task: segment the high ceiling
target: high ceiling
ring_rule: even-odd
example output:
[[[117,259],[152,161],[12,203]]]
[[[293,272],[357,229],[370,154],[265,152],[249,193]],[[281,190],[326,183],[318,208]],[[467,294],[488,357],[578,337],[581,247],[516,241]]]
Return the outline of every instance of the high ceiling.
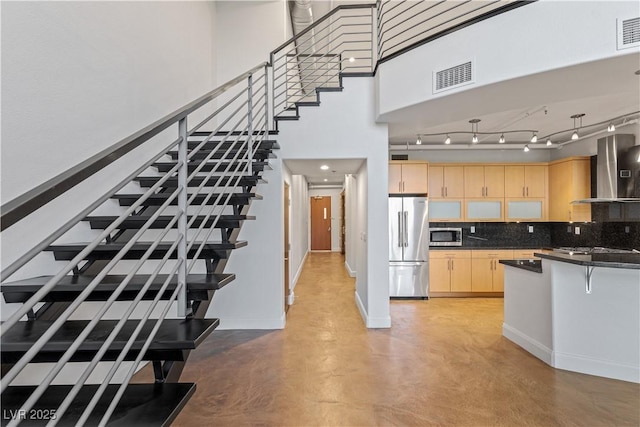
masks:
[[[640,54],[630,49],[630,53],[604,60],[591,62],[465,90],[383,115],[379,121],[389,123],[390,148],[416,144],[417,134],[444,133],[458,131],[471,131],[470,119],[480,119],[477,130],[481,132],[494,132],[527,129],[536,130],[539,138],[564,130],[568,131],[552,137],[554,144],[570,141],[574,121],[570,116],[582,113],[583,136],[607,126],[589,127],[591,124],[608,121],[617,116],[629,115],[627,121],[638,119],[640,108],[640,75],[636,72],[640,70]],[[507,142],[503,144],[497,144],[498,135],[479,135],[479,144],[471,144],[471,134],[451,134],[452,144],[447,146],[443,144],[444,136],[422,136],[422,149],[462,149],[520,148],[531,139],[531,133],[505,134]],[[303,161],[299,160],[287,160],[287,164],[292,172],[306,175],[309,183],[320,184],[343,182],[341,174],[356,172],[363,162],[349,160],[342,164],[334,160]],[[370,3],[370,1],[336,1],[312,1],[314,19],[318,19],[340,4],[359,3]],[[319,166],[324,163],[329,164],[335,173],[320,172]],[[534,147],[547,149],[542,140]]]

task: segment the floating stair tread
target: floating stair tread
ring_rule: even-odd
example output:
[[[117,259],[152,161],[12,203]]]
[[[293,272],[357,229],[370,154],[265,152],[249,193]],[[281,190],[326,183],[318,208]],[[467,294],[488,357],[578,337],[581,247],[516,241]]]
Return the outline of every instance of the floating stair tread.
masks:
[[[96,277],[92,275],[81,275],[77,276],[64,276],[41,301],[47,302],[73,301],[91,282]],[[0,289],[7,303],[21,303],[25,302],[45,285],[54,276],[41,276],[2,284]],[[191,299],[201,300],[202,296],[206,297],[207,291],[218,290],[235,279],[235,274],[192,274],[187,276],[188,291]],[[87,298],[88,301],[104,301],[108,299],[116,288],[124,281],[126,275],[106,275]],[[121,301],[134,299],[151,275],[134,275],[117,299]],[[153,299],[169,276],[162,274],[156,276],[149,286],[143,298],[145,300]],[[175,289],[178,280],[174,277],[167,286],[162,299],[167,299]]]
[[[232,193],[229,202],[231,204],[246,204],[251,200],[262,200],[264,196],[251,192],[249,193],[244,192],[240,193]],[[158,193],[149,196],[143,203],[143,206],[158,206],[163,204],[169,197],[171,193]],[[116,194],[111,198],[118,200],[121,206],[130,206],[143,195],[141,194]],[[192,203],[195,204],[202,204],[207,196],[206,194],[202,194],[195,197]],[[213,205],[218,197],[219,193],[214,193],[207,202],[208,205]],[[177,198],[174,198],[170,205],[177,205]],[[227,192],[221,199],[220,204],[226,199]]]
[[[249,185],[253,186],[257,183],[266,183],[265,179],[259,176],[245,176],[240,177],[238,181],[238,177],[218,176],[213,176],[208,179],[205,177],[197,176],[193,177],[189,180],[187,185],[191,187],[198,186],[203,182],[205,182],[204,187],[209,187],[217,185],[225,185],[231,181],[233,185],[245,186]],[[137,177],[133,179],[143,187],[150,187],[156,184],[163,177],[146,176],[144,177]],[[161,186],[165,188],[177,188],[178,184],[178,177],[170,177],[163,182]]]
[[[239,226],[241,221],[250,220],[255,220],[255,216],[243,215],[221,215],[216,224],[216,228],[235,228]],[[118,229],[140,229],[146,222],[150,220],[152,215],[137,215],[128,217],[117,226]],[[119,216],[88,216],[83,221],[89,221],[92,229],[105,229],[116,220]],[[164,228],[173,220],[174,216],[159,216],[153,223],[150,228]],[[191,227],[199,227],[207,216],[197,216]],[[215,217],[211,216],[206,221],[205,227],[212,227]],[[188,220],[191,221],[193,217],[189,215]],[[173,227],[177,228],[177,220]]]
[[[213,170],[216,172],[224,172],[229,166],[230,162],[226,161],[218,161],[216,162],[206,162],[199,170],[199,172],[209,172]],[[157,169],[160,172],[167,172],[177,165],[177,159],[176,161],[158,162],[153,164],[153,167]],[[253,171],[271,170],[271,164],[267,161],[255,161],[251,163]],[[189,162],[188,166],[188,170],[190,173],[196,170],[200,166],[202,165],[202,162]],[[246,161],[241,162],[233,162],[230,168],[231,173],[236,170],[238,164],[246,165]]]
[[[319,87],[315,89],[318,92],[338,92],[343,91],[343,87]]]
[[[192,154],[190,154],[189,161],[193,162],[194,161],[209,158],[209,160],[215,160],[220,159],[231,160],[240,152],[241,157],[246,154],[246,149],[239,150],[237,149],[233,149],[226,152],[225,150],[221,151],[217,151],[210,156],[211,152],[206,150],[200,150]],[[258,160],[268,158],[276,158],[275,154],[273,153],[271,149],[258,149],[253,151],[254,160]],[[166,153],[175,161],[178,157],[178,151],[170,151]]]
[[[159,383],[155,384],[129,384],[106,426],[113,427],[147,427],[170,426],[195,391],[196,387],[195,383]],[[100,385],[84,385],[72,402],[70,407],[60,419],[57,425],[64,426],[70,426],[75,425]],[[53,385],[48,387],[33,407],[33,413],[40,413],[45,414],[54,409],[58,408],[73,386],[69,385]],[[16,413],[37,387],[34,386],[10,386],[1,395],[4,413]],[[98,425],[102,416],[111,403],[120,385],[116,384],[109,384],[85,425],[90,426]],[[32,416],[20,422],[19,426],[44,426],[49,420],[36,420]],[[3,424],[9,421],[3,417]]]
[[[148,349],[153,351],[172,350],[187,350],[194,349],[219,325],[219,319],[164,319]],[[1,340],[1,353],[23,353],[30,349],[35,343],[52,325],[54,321],[34,320],[19,322],[5,333]],[[63,323],[61,327],[43,347],[40,353],[61,353],[65,352],[88,324],[90,320],[70,320]],[[100,320],[79,347],[77,352],[97,352],[118,322],[117,320]],[[124,347],[138,325],[140,320],[127,320],[123,327],[109,347],[109,351],[121,351]],[[145,324],[132,345],[131,351],[139,351],[143,346],[145,341],[155,324],[155,319],[149,319]]]
[[[295,115],[293,116],[278,116],[274,117],[275,120],[280,121],[288,121],[299,120],[300,116],[299,115]]]
[[[217,150],[226,150],[230,147],[234,147],[235,150],[242,147],[245,142],[244,140],[236,141],[230,141],[228,140],[223,142],[214,140],[210,140],[203,144],[200,150],[204,150],[211,152],[212,149],[217,147]],[[258,146],[254,146],[254,149],[269,150],[279,147],[278,142],[274,140],[265,139],[258,142],[256,141],[252,141]],[[198,140],[194,139],[188,141],[188,149],[192,150],[201,145],[203,140]]]
[[[226,252],[235,249],[248,245],[246,241],[237,241],[235,242],[207,242],[204,246],[199,256],[200,259],[215,258],[226,258]],[[87,243],[72,243],[66,244],[51,245],[44,250],[46,251],[53,251],[56,260],[71,260],[89,244]],[[126,244],[126,242],[114,242],[100,244],[90,253],[84,259],[101,260],[112,259]],[[153,244],[150,242],[136,242],[129,250],[122,259],[128,260],[141,258],[145,252]],[[150,259],[161,259],[172,246],[173,242],[161,242],[151,254]],[[201,242],[196,242],[188,253],[189,259],[193,257],[200,246]],[[175,260],[178,250],[174,250],[171,256]]]
[[[241,134],[244,135],[248,135],[248,131],[217,131],[214,136],[221,136],[232,135],[236,136]],[[211,135],[212,132],[206,131],[197,131],[193,132],[189,135],[190,137],[207,136]],[[255,135],[264,135],[266,131],[263,130],[259,131],[253,131],[252,134]],[[278,135],[278,130],[269,130],[267,135]]]

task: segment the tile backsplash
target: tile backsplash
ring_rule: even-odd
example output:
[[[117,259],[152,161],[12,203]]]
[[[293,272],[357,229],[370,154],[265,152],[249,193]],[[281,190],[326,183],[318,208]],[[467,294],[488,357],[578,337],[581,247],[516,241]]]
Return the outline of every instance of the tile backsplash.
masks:
[[[580,223],[498,223],[494,222],[462,223],[448,223],[430,222],[430,227],[461,227],[463,231],[463,247],[472,248],[494,248],[498,247],[513,248],[548,248],[566,246],[572,247],[577,246],[596,246],[631,249],[640,249],[640,222],[602,222]],[[471,226],[475,227],[475,233],[471,233]],[[533,232],[529,232],[529,226],[533,226]]]

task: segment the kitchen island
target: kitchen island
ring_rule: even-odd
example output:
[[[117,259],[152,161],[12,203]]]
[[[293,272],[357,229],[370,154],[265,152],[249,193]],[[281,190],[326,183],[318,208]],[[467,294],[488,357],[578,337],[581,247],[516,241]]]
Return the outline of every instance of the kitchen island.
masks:
[[[504,320],[503,335],[549,365],[561,369],[640,383],[640,254],[627,253],[579,254],[547,253],[535,253],[536,257],[541,258],[540,269],[528,261],[501,261],[505,266]]]

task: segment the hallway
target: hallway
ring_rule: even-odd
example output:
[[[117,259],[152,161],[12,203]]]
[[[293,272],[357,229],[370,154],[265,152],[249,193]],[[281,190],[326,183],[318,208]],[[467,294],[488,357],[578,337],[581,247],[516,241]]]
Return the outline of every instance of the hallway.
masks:
[[[191,355],[181,381],[198,381],[197,390],[174,424],[178,426],[361,426],[390,425],[399,426],[444,425],[474,426],[571,425],[600,426],[638,425],[640,421],[640,385],[552,369],[501,336],[502,299],[435,299],[427,301],[395,301],[391,303],[392,329],[367,331],[354,302],[354,280],[345,273],[343,257],[337,253],[310,253],[295,291],[296,301],[288,312],[286,329],[276,331],[216,331]],[[138,376],[151,375],[148,366]]]

